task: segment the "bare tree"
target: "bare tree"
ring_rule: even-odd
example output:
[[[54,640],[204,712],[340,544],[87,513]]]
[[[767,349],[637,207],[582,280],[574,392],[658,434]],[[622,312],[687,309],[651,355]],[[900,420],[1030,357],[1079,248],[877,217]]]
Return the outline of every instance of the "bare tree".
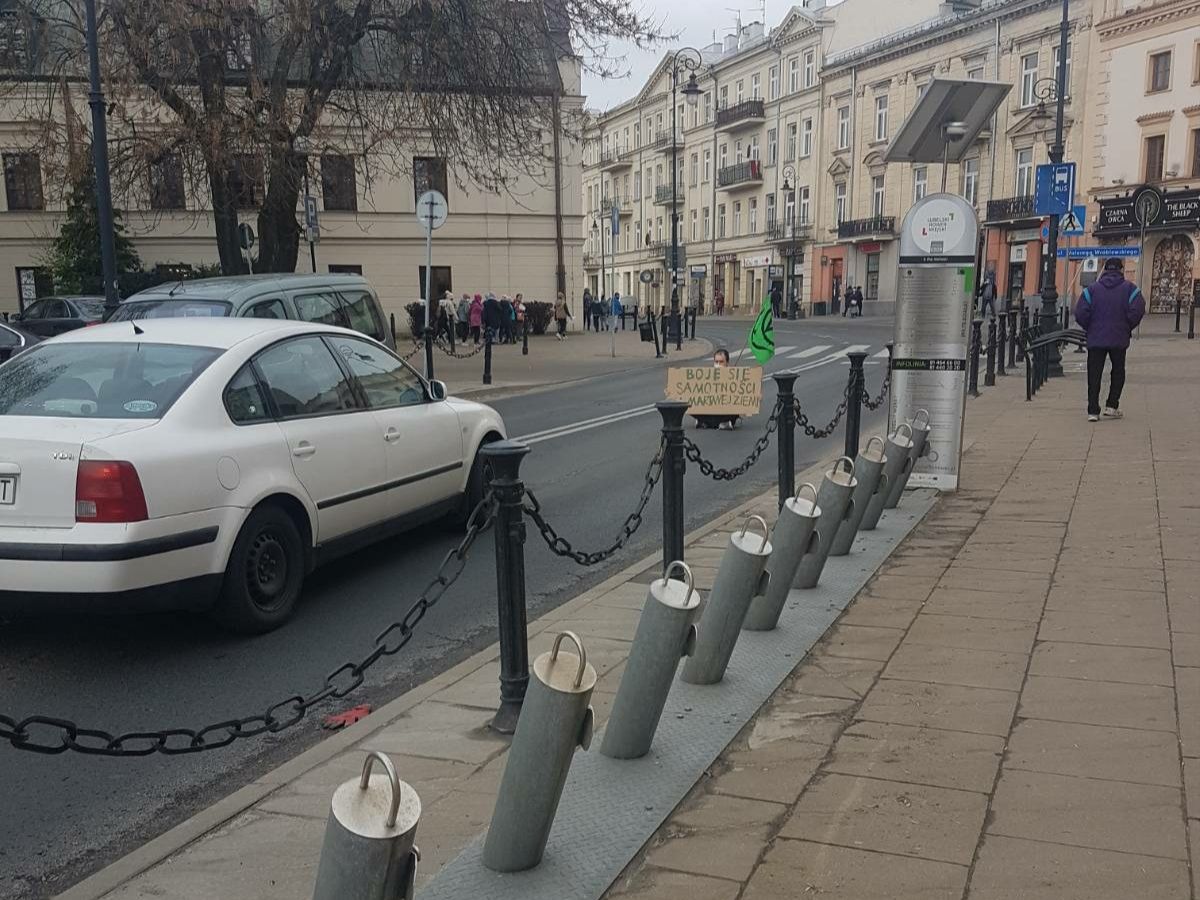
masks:
[[[246,268],[238,244],[239,210],[256,209],[260,241],[257,270],[294,271],[300,236],[297,206],[310,157],[326,154],[353,156],[368,182],[377,175],[405,176],[415,154],[445,159],[456,181],[492,191],[504,191],[525,176],[539,180],[546,170],[560,97],[575,86],[563,83],[561,60],[581,53],[585,65],[603,73],[613,72],[612,41],[654,44],[660,34],[630,0],[109,0],[102,16],[100,36],[109,111],[114,188],[142,196],[152,192],[168,160],[207,194],[222,268],[229,273]],[[28,0],[14,15],[25,57],[5,67],[0,35],[0,68],[6,68],[9,95],[23,97],[28,121],[40,123],[42,150],[78,168],[84,46],[79,12],[65,0]]]

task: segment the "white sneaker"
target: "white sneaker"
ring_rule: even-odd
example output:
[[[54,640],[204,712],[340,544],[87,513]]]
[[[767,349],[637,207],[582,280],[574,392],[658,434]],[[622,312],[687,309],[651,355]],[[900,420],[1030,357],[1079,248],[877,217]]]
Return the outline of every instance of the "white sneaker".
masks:
[[[1106,407],[1103,412],[1104,418],[1117,419],[1123,418],[1123,413],[1118,409]]]
[[[1088,422],[1098,422],[1101,416],[1094,414],[1089,414],[1087,418]]]

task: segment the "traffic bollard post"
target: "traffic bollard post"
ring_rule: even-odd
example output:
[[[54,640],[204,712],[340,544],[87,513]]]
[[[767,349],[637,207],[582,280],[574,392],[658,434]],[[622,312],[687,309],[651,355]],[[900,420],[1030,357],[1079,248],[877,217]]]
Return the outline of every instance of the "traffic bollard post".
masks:
[[[1016,310],[1010,310],[1008,313],[1010,338],[1008,350],[1008,368],[1016,368],[1016,357],[1019,340],[1019,333]]]
[[[894,341],[889,341],[885,344],[888,353],[887,370],[887,376],[889,379],[893,370],[894,354]],[[887,427],[890,431],[895,404],[893,402],[894,396],[889,392],[887,404]]]
[[[733,652],[749,607],[754,597],[764,592],[767,586],[765,567],[772,551],[765,522],[760,516],[751,515],[744,520],[741,532],[730,535],[730,542],[723,556],[708,600],[701,615],[694,652],[685,662],[681,676],[684,682],[701,685],[714,684],[722,680]],[[750,521],[757,521],[762,530],[761,536],[746,533]]]
[[[989,387],[995,386],[996,372],[996,361],[997,327],[996,319],[993,315],[988,322],[986,352],[986,364],[984,385]]]
[[[682,401],[659,401],[656,406],[662,418],[662,434],[665,447],[664,454],[662,482],[663,498],[663,563],[665,568],[672,562],[684,560],[684,480],[686,469],[683,422],[689,404]]]
[[[527,318],[523,322],[522,345],[522,355],[528,356],[529,352],[529,323]]]
[[[1187,337],[1190,341],[1195,338],[1195,312],[1198,298],[1195,298],[1189,309],[1189,324]]]
[[[779,405],[779,414],[777,446],[779,506],[782,509],[786,502],[795,492],[795,419],[794,384],[798,377],[798,373],[778,373],[771,375],[777,385],[777,401]]]
[[[901,423],[889,436],[885,444],[884,452],[886,461],[883,467],[879,487],[870,499],[867,509],[859,526],[859,531],[869,531],[877,528],[890,492],[891,486],[898,480],[905,477],[912,463],[911,450],[913,445],[911,424]]]
[[[811,588],[817,585],[832,548],[834,538],[842,524],[853,511],[852,495],[858,485],[854,472],[854,461],[844,456],[835,462],[833,468],[825,473],[817,498],[817,503],[821,509],[821,519],[816,531],[816,542],[800,563],[793,581],[793,586],[797,588]]]
[[[541,654],[535,661],[529,695],[522,718],[510,746],[491,821],[483,846],[482,859],[485,866],[495,872],[519,872],[535,867],[541,862],[576,749],[590,747],[594,721],[590,700],[597,678],[580,638],[569,630],[557,634],[551,651]],[[576,654],[559,651],[564,638],[575,644]]]
[[[845,456],[853,458],[858,454],[860,438],[862,411],[862,399],[865,388],[864,362],[868,354],[864,352],[853,352],[848,354],[850,362],[846,399],[847,407],[845,433]]]
[[[511,734],[515,731],[529,680],[524,548],[526,533],[523,509],[525,490],[519,471],[522,460],[529,452],[528,446],[512,441],[501,441],[484,445],[480,451],[493,473],[491,485],[497,503],[494,538],[497,578],[498,623],[500,651],[500,706],[491,723],[491,728],[498,733]]]
[[[847,556],[859,531],[871,499],[879,489],[882,479],[883,469],[887,462],[884,440],[878,436],[872,436],[865,447],[855,459],[854,471],[858,484],[852,495],[850,509],[833,538],[829,555],[834,557]],[[877,443],[879,448],[873,451],[872,446]]]
[[[884,509],[893,509],[897,507],[902,497],[903,493],[919,459],[927,452],[928,438],[931,431],[930,414],[926,409],[919,409],[910,422],[910,432],[912,445],[909,451],[909,463],[894,482],[889,487]]]
[[[484,339],[484,365],[482,379],[484,385],[492,385],[492,339],[491,330],[485,328]]]
[[[806,553],[815,546],[814,533],[821,517],[821,510],[817,503],[817,490],[810,482],[801,485],[796,497],[789,497],[780,512],[770,538],[772,552],[765,569],[769,578],[765,591],[752,599],[742,626],[745,631],[770,631],[776,627],[787,600],[796,571]],[[806,500],[799,495],[807,489],[812,499]]]
[[[662,578],[652,582],[636,631],[600,749],[601,754],[614,759],[637,759],[649,751],[681,659],[690,655],[694,649],[697,633],[694,622],[701,603],[700,594],[694,590],[692,573],[685,563],[676,560],[668,567]],[[673,570],[680,570],[685,578],[682,583],[669,577]]]
[[[417,864],[421,855],[414,842],[421,811],[420,798],[411,786],[400,780],[390,758],[382,752],[374,751],[367,754],[360,777],[344,782],[334,791],[318,864],[313,900],[413,900]],[[372,774],[376,761],[386,770],[385,774]]]
[[[1008,343],[1007,334],[1007,315],[1003,314],[998,317],[998,328],[996,346],[997,346],[996,361],[996,376],[1007,376],[1006,360]]]
[[[969,352],[969,390],[972,396],[980,396],[978,383],[979,377],[979,369],[982,319],[975,319],[972,323],[972,328]]]

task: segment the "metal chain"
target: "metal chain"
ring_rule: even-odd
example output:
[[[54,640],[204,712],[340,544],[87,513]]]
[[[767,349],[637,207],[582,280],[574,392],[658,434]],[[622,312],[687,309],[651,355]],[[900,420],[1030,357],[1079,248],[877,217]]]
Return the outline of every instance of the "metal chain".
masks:
[[[703,475],[718,481],[731,481],[745,474],[758,460],[770,444],[771,437],[778,428],[782,404],[778,401],[768,420],[765,431],[757,440],[753,449],[746,459],[735,468],[727,469],[717,467],[703,457],[699,447],[687,436],[683,437],[684,450],[686,458],[697,465]]]
[[[880,391],[877,397],[873,401],[870,397],[868,392],[864,386],[863,392],[862,401],[868,410],[874,411],[880,408],[883,404],[889,392],[890,388],[891,372],[889,368],[882,383]]]
[[[408,361],[423,349],[423,343],[419,341],[414,340],[412,349],[407,353],[400,356],[404,361]]]
[[[620,534],[610,546],[603,550],[592,552],[576,551],[570,542],[559,534],[541,513],[541,506],[533,492],[527,489],[524,511],[534,523],[552,553],[561,557],[567,558],[582,566],[593,566],[605,561],[621,550],[643,523],[643,515],[652,497],[654,489],[661,479],[665,456],[665,441],[663,441],[648,467],[640,497],[634,512],[623,523]]]
[[[18,719],[0,713],[0,741],[8,741],[15,749],[50,755],[73,751],[82,754],[115,757],[136,757],[156,754],[177,755],[219,749],[242,739],[269,733],[278,733],[299,723],[311,708],[329,699],[342,699],[363,685],[365,673],[383,657],[395,655],[407,645],[426,613],[435,606],[464,570],[468,553],[478,536],[492,526],[497,508],[491,491],[471,512],[463,540],[447,553],[434,578],[401,619],[389,625],[375,638],[373,649],[360,661],[344,663],[326,676],[323,686],[307,696],[295,695],[269,706],[262,714],[217,722],[198,729],[180,728],[114,734],[100,729],[85,728],[65,719],[36,715]]]
[[[472,351],[465,353],[459,353],[449,347],[440,337],[436,342],[439,349],[447,355],[457,359],[463,360],[471,358],[482,352],[486,345],[482,342],[475,347]]]
[[[798,400],[794,400],[796,423],[803,429],[806,436],[816,439],[823,439],[833,434],[847,410],[848,404],[845,392],[843,398],[836,410],[833,418],[825,428],[819,429],[811,425]]]

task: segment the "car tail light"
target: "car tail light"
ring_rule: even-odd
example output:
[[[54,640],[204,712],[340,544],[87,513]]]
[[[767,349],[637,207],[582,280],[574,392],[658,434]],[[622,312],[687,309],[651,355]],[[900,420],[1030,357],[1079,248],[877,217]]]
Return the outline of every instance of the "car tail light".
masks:
[[[93,460],[82,460],[79,464],[77,474],[75,509],[77,522],[109,523],[121,523],[142,521],[148,518],[147,507],[140,479],[132,463],[121,461]]]

